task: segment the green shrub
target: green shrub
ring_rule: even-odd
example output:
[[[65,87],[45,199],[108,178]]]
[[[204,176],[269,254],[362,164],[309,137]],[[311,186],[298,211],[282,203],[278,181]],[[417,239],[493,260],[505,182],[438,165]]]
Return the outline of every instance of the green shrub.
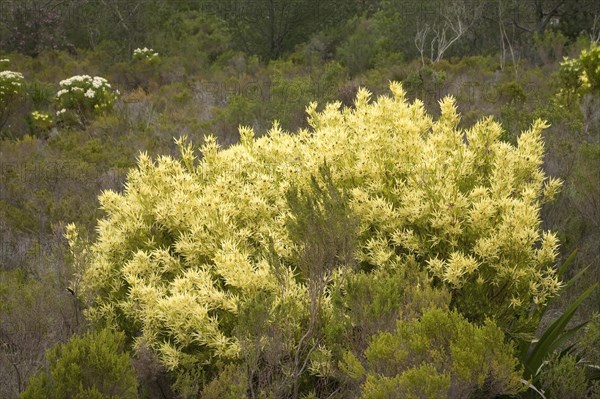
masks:
[[[534,47],[537,51],[537,53],[541,60],[545,64],[550,64],[562,58],[568,39],[559,31],[547,28],[543,34],[534,34],[533,37]]]
[[[372,21],[365,19],[359,19],[356,23],[356,29],[337,50],[337,57],[346,68],[348,69],[350,76],[354,76],[372,67],[377,48],[376,44],[377,38],[375,34]]]
[[[47,109],[53,104],[55,95],[55,89],[54,85],[38,81],[34,81],[29,83],[27,89],[29,97],[34,107]]]
[[[505,343],[502,331],[491,321],[486,321],[483,326],[477,326],[468,322],[460,314],[433,308],[426,311],[421,318],[408,321],[398,320],[396,331],[379,333],[372,338],[365,354],[365,363],[363,371],[359,373],[364,380],[361,397],[365,399],[410,398],[469,398],[479,396],[489,398],[504,394],[515,394],[521,390],[520,374],[517,370],[517,361],[513,355],[513,346]]]
[[[25,389],[27,380],[43,366],[44,352],[57,342],[67,339],[73,329],[79,328],[73,304],[73,297],[66,293],[59,273],[67,274],[69,270],[62,265],[52,265],[52,272],[48,266],[52,255],[48,253],[48,241],[45,235],[40,235],[40,240],[24,239],[20,230],[24,224],[26,229],[38,229],[38,225],[28,226],[27,214],[16,215],[21,226],[12,222],[4,201],[0,201],[0,223],[6,223],[15,229],[14,237],[1,230],[2,240],[0,267],[0,372],[2,383],[0,383],[0,398],[17,398],[19,393]],[[16,250],[7,252],[11,247]]]
[[[116,333],[106,329],[96,333],[88,333],[81,337],[73,337],[67,343],[58,345],[48,351],[46,355],[48,366],[30,380],[26,390],[20,395],[21,399],[42,399],[50,397],[58,399],[120,399],[137,398],[137,383],[130,356],[125,350],[125,336],[121,333]]]
[[[196,73],[207,67],[221,55],[231,49],[231,34],[225,25],[223,21],[213,15],[209,15],[198,11],[183,11],[172,15],[165,23],[165,29],[158,33],[154,42],[157,47],[164,49],[163,55],[181,57],[180,61],[188,73]]]
[[[568,355],[562,357],[555,353],[547,362],[539,377],[541,386],[543,389],[544,395],[548,398],[587,398],[588,386],[585,374],[585,369],[582,367],[578,367],[577,360],[574,356]]]
[[[426,274],[416,271],[414,262],[409,262],[405,265],[397,261],[396,267],[390,270],[376,270],[369,272],[352,273],[337,281],[331,292],[332,314],[326,325],[327,346],[333,353],[334,358],[338,360],[347,349],[362,358],[371,338],[379,332],[392,332],[396,327],[397,319],[410,320],[420,317],[424,311],[432,307],[449,310],[450,295],[448,291],[431,288]]]
[[[510,103],[524,103],[527,97],[524,89],[520,83],[516,81],[511,81],[499,85],[498,89],[498,93],[502,99]]]

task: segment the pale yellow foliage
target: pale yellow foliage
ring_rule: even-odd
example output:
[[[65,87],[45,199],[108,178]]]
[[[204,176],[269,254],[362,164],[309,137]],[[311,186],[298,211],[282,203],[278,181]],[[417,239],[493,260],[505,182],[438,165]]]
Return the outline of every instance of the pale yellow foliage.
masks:
[[[200,365],[223,359],[235,359],[239,354],[239,343],[224,331],[230,331],[240,304],[261,290],[274,293],[277,307],[292,303],[308,312],[307,290],[295,277],[290,262],[301,243],[292,242],[284,225],[289,211],[284,193],[292,186],[306,188],[325,160],[330,167],[336,185],[350,194],[350,206],[359,222],[356,259],[373,267],[393,267],[410,255],[437,281],[447,285],[460,298],[472,298],[461,305],[470,316],[495,317],[510,311],[524,312],[534,303],[542,303],[558,291],[559,283],[553,270],[558,244],[554,233],[540,231],[540,207],[557,193],[561,182],[547,178],[542,169],[543,146],[541,132],[547,126],[539,120],[520,136],[517,147],[500,140],[503,128],[489,117],[466,130],[458,128],[460,119],[452,98],[441,100],[441,116],[435,121],[427,115],[420,100],[409,104],[399,83],[390,84],[391,97],[381,97],[370,104],[370,93],[362,88],[357,94],[355,108],[342,108],[340,103],[328,104],[321,113],[314,103],[306,107],[311,128],[291,135],[275,124],[267,136],[257,138],[250,128],[240,128],[241,143],[222,151],[214,138],[207,138],[198,161],[192,146],[180,139],[181,159],[139,157],[138,168],[130,172],[122,195],[108,190],[99,198],[107,216],[98,223],[98,238],[92,248],[94,257],[84,276],[84,294],[89,308],[86,314],[93,320],[112,323],[143,340],[156,351],[169,369],[189,367],[187,355],[196,356]],[[290,268],[281,276],[276,276],[270,260],[274,256]]]

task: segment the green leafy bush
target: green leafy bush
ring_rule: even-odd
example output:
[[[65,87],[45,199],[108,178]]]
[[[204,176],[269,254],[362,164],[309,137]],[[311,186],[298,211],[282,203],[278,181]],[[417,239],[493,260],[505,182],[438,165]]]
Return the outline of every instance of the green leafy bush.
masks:
[[[124,352],[125,342],[125,335],[105,329],[97,333],[88,333],[81,337],[73,337],[67,343],[58,345],[46,353],[48,367],[30,380],[26,390],[20,395],[21,399],[41,399],[50,397],[60,399],[74,398],[79,399],[137,399],[137,382],[129,354]]]
[[[561,59],[566,45],[569,39],[560,32],[553,29],[546,29],[543,34],[533,34],[534,47],[537,51],[539,57],[544,64],[548,64]]]
[[[28,94],[33,106],[38,108],[45,109],[49,108],[53,104],[55,96],[55,89],[54,85],[38,81],[34,81],[29,83],[27,88]]]
[[[559,356],[557,352],[547,360],[547,363],[540,375],[540,381],[544,394],[546,398],[600,398],[600,385],[596,384],[590,387],[586,377],[585,368],[581,366],[574,355]]]
[[[182,62],[189,73],[198,72],[207,67],[222,54],[231,49],[232,36],[223,21],[212,14],[208,14],[197,11],[184,11],[173,14],[165,23],[165,29],[158,33],[154,41],[157,46],[165,49],[163,55],[180,57]]]
[[[399,321],[394,332],[379,333],[373,337],[365,353],[366,365],[357,367],[357,359],[347,358],[345,362],[352,362],[355,370],[354,377],[360,376],[363,380],[361,397],[365,399],[408,398],[470,398],[476,396],[491,398],[503,394],[514,394],[520,391],[522,386],[512,346],[505,343],[502,331],[492,321],[487,321],[483,326],[479,327],[470,323],[457,313],[434,308],[425,312],[419,320]]]
[[[357,25],[354,33],[350,35],[347,39],[337,50],[337,57],[348,70],[350,76],[354,76],[372,67],[377,50],[377,37],[374,31],[373,21],[362,18],[354,22]]]
[[[6,235],[5,231],[1,231],[3,243],[2,252],[3,257],[0,262],[0,373],[2,380],[0,387],[0,398],[17,398],[19,393],[25,389],[27,380],[43,366],[43,359],[45,351],[56,343],[67,339],[73,329],[78,328],[71,295],[66,294],[59,277],[45,268],[50,257],[44,248],[47,242],[37,242],[26,245],[21,235],[16,242],[12,242],[11,237]],[[6,204],[0,200],[0,223],[10,223],[10,219],[6,219]],[[8,259],[6,248],[17,248],[27,254],[14,253],[12,259]],[[67,274],[66,268],[62,268],[61,273]],[[24,220],[28,215],[19,215]],[[56,317],[60,311],[63,317]]]
[[[332,351],[333,360],[341,360],[343,353],[349,351],[361,358],[373,336],[378,333],[394,331],[398,320],[411,320],[419,318],[426,310],[433,307],[448,310],[450,301],[450,293],[443,289],[434,289],[425,273],[419,272],[414,260],[402,264],[397,258],[393,268],[375,270],[371,272],[352,273],[336,280],[336,284],[331,288],[331,314],[326,324],[327,348]]]

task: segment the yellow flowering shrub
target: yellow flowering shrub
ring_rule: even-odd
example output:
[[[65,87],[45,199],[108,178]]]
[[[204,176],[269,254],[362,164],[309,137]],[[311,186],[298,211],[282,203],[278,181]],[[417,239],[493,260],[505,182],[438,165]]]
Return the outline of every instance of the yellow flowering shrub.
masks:
[[[570,59],[565,56],[563,61],[560,65],[559,75],[562,87],[560,93],[562,94],[575,93],[580,96],[589,93],[597,93],[600,89],[600,45],[593,43],[590,49],[583,49],[579,57],[580,58]]]
[[[31,120],[31,127],[34,132],[43,132],[48,130],[54,125],[53,119],[51,115],[45,112],[41,112],[36,110],[31,113],[30,122]]]
[[[157,352],[168,370],[209,370],[212,364],[234,361],[240,356],[240,344],[234,334],[237,313],[244,304],[266,291],[276,307],[299,309],[300,314],[310,312],[306,283],[295,277],[297,255],[302,243],[294,242],[285,226],[291,211],[285,195],[292,187],[309,190],[312,178],[319,175],[319,168],[326,162],[336,187],[348,194],[350,208],[358,221],[355,259],[361,272],[413,266],[429,273],[434,285],[443,285],[451,291],[453,306],[471,321],[482,322],[486,318],[492,318],[503,328],[558,292],[560,284],[553,270],[558,244],[555,234],[541,230],[540,207],[557,193],[560,183],[542,172],[543,144],[541,134],[546,125],[538,120],[520,136],[517,146],[501,141],[502,126],[487,118],[466,130],[458,127],[460,119],[451,97],[440,101],[441,115],[436,121],[427,115],[420,100],[409,104],[399,83],[390,84],[391,94],[371,102],[368,90],[360,89],[353,108],[342,108],[340,103],[329,104],[319,113],[314,102],[307,107],[310,128],[291,135],[275,124],[266,136],[255,138],[252,129],[240,128],[240,143],[221,150],[213,137],[200,146],[201,157],[197,158],[193,147],[180,139],[181,159],[164,156],[154,160],[142,153],[137,168],[129,173],[123,194],[106,190],[99,199],[107,217],[99,221],[97,239],[92,248],[93,257],[83,277],[82,292],[88,306],[87,315],[92,321],[114,325]],[[275,270],[274,258],[286,271]]]

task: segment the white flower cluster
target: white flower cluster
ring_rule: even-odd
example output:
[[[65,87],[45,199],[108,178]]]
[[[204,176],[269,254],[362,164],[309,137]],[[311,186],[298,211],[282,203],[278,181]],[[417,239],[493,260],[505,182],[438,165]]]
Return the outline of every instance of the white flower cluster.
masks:
[[[0,74],[0,78],[4,80],[22,80],[25,78],[24,77],[21,73],[17,72],[9,71],[1,71]]]
[[[68,88],[72,86],[78,87],[91,84],[92,87],[97,88],[103,87],[111,88],[111,86],[106,79],[101,77],[97,76],[92,77],[88,75],[77,75],[70,78],[60,81],[60,86],[63,87]],[[63,91],[62,89],[59,93]]]
[[[24,81],[24,77],[21,73],[17,72],[9,71],[0,71],[0,96],[7,96],[13,94],[18,94],[22,85]]]
[[[60,90],[56,93],[57,107],[59,110],[55,115],[60,116],[68,110],[75,110],[78,112],[99,111],[111,109],[119,93],[117,89],[113,91],[111,86],[105,78],[97,76],[92,77],[88,75],[76,75],[64,80],[60,81]]]
[[[158,59],[159,55],[160,54],[154,51],[154,50],[150,48],[145,47],[142,49],[138,48],[134,50],[134,51],[133,55],[134,59],[143,60],[154,60]]]
[[[78,75],[61,81],[60,82],[61,89],[56,94],[57,99],[59,100],[64,96],[69,94],[84,93],[84,97],[91,99],[95,98],[98,92],[110,92],[111,86],[106,79],[98,76],[92,77],[88,75]]]

